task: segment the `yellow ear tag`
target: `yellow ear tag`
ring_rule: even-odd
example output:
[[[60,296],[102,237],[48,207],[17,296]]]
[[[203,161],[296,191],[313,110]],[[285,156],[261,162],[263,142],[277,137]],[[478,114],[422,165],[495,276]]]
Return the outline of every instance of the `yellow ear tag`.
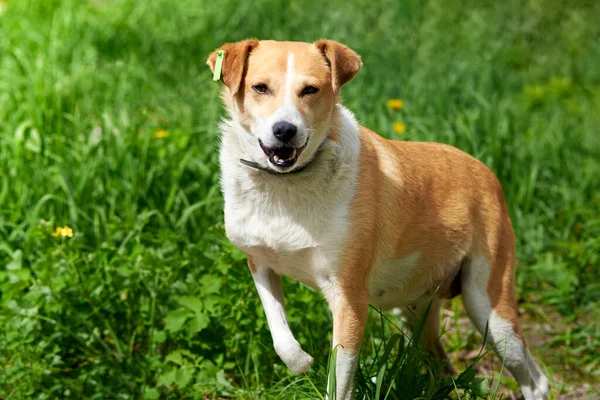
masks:
[[[224,50],[218,50],[216,59],[214,72],[213,77],[213,81],[219,81],[221,77],[222,66],[224,58],[225,53]]]

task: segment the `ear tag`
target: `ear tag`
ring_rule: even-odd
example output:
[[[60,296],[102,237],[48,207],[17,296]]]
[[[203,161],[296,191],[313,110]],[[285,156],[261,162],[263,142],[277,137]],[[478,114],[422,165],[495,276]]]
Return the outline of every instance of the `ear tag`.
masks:
[[[213,81],[219,81],[221,77],[222,66],[224,58],[225,53],[224,50],[218,50],[216,59],[214,72],[213,77]]]

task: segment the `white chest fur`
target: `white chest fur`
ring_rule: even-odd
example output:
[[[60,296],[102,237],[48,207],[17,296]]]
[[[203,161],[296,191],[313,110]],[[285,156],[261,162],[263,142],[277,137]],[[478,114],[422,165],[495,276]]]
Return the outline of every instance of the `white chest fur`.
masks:
[[[233,244],[252,256],[257,263],[265,263],[277,272],[314,286],[320,274],[337,267],[337,262],[349,229],[348,211],[356,186],[360,144],[358,126],[351,113],[340,105],[344,129],[335,143],[326,141],[315,159],[305,171],[287,176],[273,175],[241,165],[238,160],[245,157],[242,146],[235,135],[247,134],[234,122],[228,121],[221,125],[223,136],[220,158],[222,174],[222,185],[225,201],[225,224],[228,237]]]

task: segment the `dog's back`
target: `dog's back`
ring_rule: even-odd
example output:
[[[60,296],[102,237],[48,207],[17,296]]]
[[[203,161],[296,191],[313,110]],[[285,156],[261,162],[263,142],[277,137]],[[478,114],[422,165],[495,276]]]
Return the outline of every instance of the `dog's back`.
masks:
[[[422,143],[386,140],[366,128],[361,128],[360,172],[357,191],[351,205],[354,226],[349,236],[348,250],[364,254],[372,254],[369,273],[372,277],[371,296],[374,302],[386,308],[416,301],[418,296],[428,296],[438,289],[444,296],[458,293],[450,287],[464,261],[483,256],[504,275],[513,276],[513,262],[496,262],[498,254],[514,259],[514,236],[499,182],[493,173],[481,162],[454,147],[436,143]],[[412,270],[405,279],[390,279],[379,264],[398,263],[404,271]],[[376,287],[379,281],[386,287]],[[389,273],[396,274],[392,267]]]

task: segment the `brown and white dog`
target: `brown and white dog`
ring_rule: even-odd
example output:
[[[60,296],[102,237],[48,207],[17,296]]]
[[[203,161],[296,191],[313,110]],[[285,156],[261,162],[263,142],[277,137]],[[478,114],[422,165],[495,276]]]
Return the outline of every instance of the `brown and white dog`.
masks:
[[[514,288],[515,238],[499,181],[482,162],[449,145],[387,140],[359,125],[350,111],[337,102],[340,89],[358,73],[362,65],[360,57],[348,47],[327,39],[313,43],[260,41],[252,39],[223,45],[222,81],[225,85],[222,96],[230,118],[221,123],[222,141],[220,152],[221,180],[225,201],[225,223],[228,239],[248,255],[248,264],[263,305],[277,354],[296,375],[309,369],[312,360],[291,333],[286,319],[280,275],[286,275],[322,291],[333,314],[333,345],[338,347],[336,365],[337,397],[350,400],[369,303],[384,309],[398,307],[415,311],[406,314],[410,323],[434,299],[425,325],[423,345],[444,360],[448,358],[439,340],[439,320],[440,300],[462,293],[466,310],[478,330],[483,333],[488,325],[488,336],[520,385],[526,400],[547,399],[548,381],[531,356],[518,323]],[[208,57],[208,64],[214,73],[216,50]]]

